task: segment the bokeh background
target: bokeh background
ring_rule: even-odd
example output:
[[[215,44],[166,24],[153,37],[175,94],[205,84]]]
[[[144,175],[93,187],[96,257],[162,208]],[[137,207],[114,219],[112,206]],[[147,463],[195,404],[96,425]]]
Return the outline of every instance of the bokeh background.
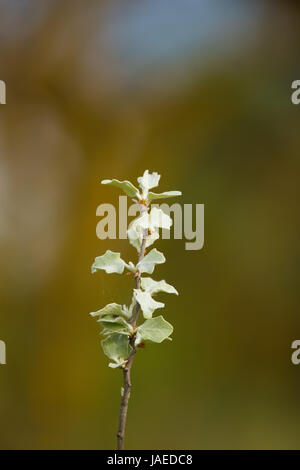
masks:
[[[114,449],[120,401],[121,372],[109,369],[100,346],[99,326],[87,314],[111,301],[128,302],[132,279],[116,275],[90,274],[92,260],[109,248],[132,260],[136,253],[124,240],[100,241],[96,236],[96,207],[103,202],[118,203],[119,190],[98,184],[104,178],[132,179],[133,183],[146,167],[162,174],[160,190],[182,189],[181,203],[205,203],[205,247],[199,251],[186,251],[183,240],[159,241],[155,246],[166,253],[167,263],[157,268],[156,279],[166,279],[180,291],[179,298],[160,296],[166,302],[165,317],[175,325],[172,344],[149,345],[137,355],[133,369],[133,386],[128,419],[126,444],[128,449],[300,448],[300,367],[291,364],[291,341],[300,338],[299,299],[299,142],[300,108],[291,104],[291,82],[299,77],[300,13],[297,1],[235,0],[0,0],[0,78],[7,83],[7,104],[0,107],[0,222],[1,278],[0,338],[7,343],[7,365],[0,367],[0,448],[5,449]]]

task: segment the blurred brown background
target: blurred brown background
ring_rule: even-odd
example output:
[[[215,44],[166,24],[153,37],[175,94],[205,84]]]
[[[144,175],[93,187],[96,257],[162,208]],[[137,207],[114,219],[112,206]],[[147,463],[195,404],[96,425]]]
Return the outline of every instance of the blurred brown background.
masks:
[[[300,338],[299,301],[299,232],[297,228],[299,194],[300,108],[291,104],[291,81],[300,79],[299,56],[299,10],[296,2],[223,0],[142,0],[136,1],[0,0],[0,78],[7,84],[7,105],[0,105],[0,217],[1,281],[0,338],[7,343],[7,365],[0,367],[0,448],[114,449],[120,399],[121,373],[110,369],[100,347],[99,326],[87,314],[109,302],[128,302],[132,280],[128,277],[89,274],[92,260],[109,248],[132,260],[136,252],[124,241],[100,241],[96,236],[96,207],[103,202],[117,203],[119,191],[99,184],[102,178],[135,179],[147,168],[162,174],[160,190],[183,190],[182,203],[205,203],[205,247],[200,251],[185,251],[182,240],[160,241],[155,245],[167,256],[167,263],[157,268],[155,279],[166,279],[180,291],[180,297],[160,297],[166,303],[165,316],[175,327],[172,343],[148,346],[137,355],[133,370],[133,387],[127,426],[127,448],[145,449],[258,448],[299,448],[300,392],[300,366],[291,365],[291,342]]]

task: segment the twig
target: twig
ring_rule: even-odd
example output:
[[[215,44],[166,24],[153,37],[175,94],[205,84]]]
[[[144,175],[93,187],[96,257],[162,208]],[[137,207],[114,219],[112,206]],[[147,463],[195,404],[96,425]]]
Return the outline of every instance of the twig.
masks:
[[[130,339],[129,343],[132,348],[132,350],[125,366],[123,369],[123,378],[124,384],[120,410],[119,425],[117,436],[117,450],[124,450],[124,440],[128,406],[131,390],[131,369],[136,352],[136,348],[134,344],[135,340],[134,335]],[[144,258],[145,252],[145,248],[148,234],[148,230],[144,230],[142,242],[141,247],[138,258],[138,263]],[[130,320],[130,324],[135,328],[140,309],[138,301],[135,306]],[[138,270],[135,275],[135,283],[136,289],[140,289],[141,283],[141,275]],[[148,207],[143,204],[140,207],[141,215],[148,211]]]

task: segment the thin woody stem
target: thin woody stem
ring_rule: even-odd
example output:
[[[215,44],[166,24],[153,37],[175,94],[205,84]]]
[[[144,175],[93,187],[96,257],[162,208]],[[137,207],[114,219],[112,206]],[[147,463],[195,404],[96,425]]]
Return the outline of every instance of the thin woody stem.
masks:
[[[133,336],[129,339],[129,343],[132,349],[125,366],[123,369],[123,375],[124,387],[120,410],[119,425],[117,436],[117,450],[124,450],[124,440],[128,406],[130,396],[131,388],[131,369],[136,352],[135,341],[135,337]],[[145,248],[148,234],[148,230],[144,230],[142,242],[141,247],[139,252],[138,261],[139,262],[144,258],[145,252]],[[140,309],[140,304],[136,302],[132,315],[130,319],[130,324],[135,328]],[[138,270],[135,275],[135,285],[136,289],[140,289],[141,283],[141,275]],[[142,203],[140,207],[141,214],[148,212],[148,207]]]
[[[117,450],[124,450],[124,442],[125,430],[127,415],[128,405],[130,396],[131,384],[131,378],[130,376],[131,368],[136,350],[134,346],[131,352],[126,365],[123,371],[124,389],[121,404],[120,410],[119,427],[117,435]]]

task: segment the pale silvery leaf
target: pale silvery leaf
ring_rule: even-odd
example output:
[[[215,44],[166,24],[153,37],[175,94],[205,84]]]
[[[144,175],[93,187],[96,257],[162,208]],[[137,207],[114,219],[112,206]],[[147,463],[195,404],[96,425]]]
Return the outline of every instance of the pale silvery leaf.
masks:
[[[125,319],[122,317],[115,317],[106,315],[98,320],[105,330],[105,335],[108,331],[112,333],[112,332],[129,335],[131,334],[133,330],[131,325],[127,323]]]
[[[159,185],[160,176],[157,172],[149,173],[149,170],[145,170],[145,171],[142,177],[138,177],[137,181],[138,181],[140,187],[141,187],[143,195],[143,198],[146,199],[148,194],[148,190]]]
[[[126,361],[132,349],[129,343],[128,337],[124,335],[120,334],[112,334],[101,341],[101,342],[105,355],[117,363],[120,363]]]
[[[136,303],[136,300],[134,295],[133,294],[131,303],[128,310],[128,311],[130,315],[131,316],[135,307]]]
[[[99,333],[103,336],[107,336],[112,334],[115,333],[121,334],[127,336],[127,337],[131,335],[128,334],[128,331],[124,329],[124,330],[116,328],[116,329],[107,328],[103,328],[101,332]]]
[[[160,193],[148,192],[148,201],[151,201],[157,199],[162,199],[171,197],[180,196],[182,195],[181,191],[168,191],[166,192]]]
[[[157,228],[156,228],[152,230],[147,231],[149,232],[148,233],[146,241],[145,248],[147,248],[153,244],[158,238],[159,240],[159,232]]]
[[[145,291],[149,292],[150,294],[154,294],[159,292],[163,292],[172,294],[173,293],[177,295],[178,295],[178,293],[176,289],[171,285],[167,283],[163,280],[159,281],[156,281],[149,277],[143,277],[145,278],[141,278],[141,288]]]
[[[150,216],[150,225],[151,223],[150,230],[152,226],[154,228],[158,227],[165,229],[170,229],[170,228],[172,224],[172,220],[169,215],[165,213],[162,209],[155,207],[151,209]]]
[[[119,361],[115,363],[110,363],[107,365],[111,368],[117,368],[125,366],[127,361],[126,360],[123,360]]]
[[[127,231],[128,238],[130,243],[139,251],[142,245],[143,237],[146,229],[147,232],[147,237],[145,247],[146,248],[152,245],[159,237],[159,232],[157,228],[170,229],[172,223],[172,219],[165,213],[160,209],[155,207],[151,209],[150,214],[146,213],[136,219],[132,221]]]
[[[131,262],[128,263],[124,262],[124,265],[130,272],[135,273],[136,271],[136,269],[133,263]]]
[[[143,339],[141,335],[137,330],[136,332],[134,346],[136,347],[141,343]]]
[[[132,272],[135,272],[136,269],[134,264],[132,263],[134,262],[129,261],[128,265],[129,267],[129,271],[131,269]]]
[[[133,295],[132,300],[130,306],[128,307],[125,305],[123,305],[123,311],[126,317],[129,318],[132,316],[133,309],[136,303],[136,301]]]
[[[124,334],[127,336],[128,336],[128,333],[123,331],[112,331],[111,329],[107,328],[108,329],[104,328],[103,328],[100,334],[105,337],[106,336],[110,335],[115,332],[115,333]]]
[[[127,316],[127,312],[123,310],[122,306],[118,304],[114,303],[109,303],[111,304],[108,304],[103,308],[95,312],[91,312],[90,315],[94,317],[97,316],[113,315],[120,316],[118,315],[123,315]]]
[[[116,179],[106,179],[101,181],[102,184],[112,185],[118,187],[123,190],[126,195],[130,197],[139,197],[139,191],[131,182],[124,180],[126,181],[120,181]]]
[[[163,308],[164,307],[164,303],[158,302],[154,300],[149,292],[142,292],[142,291],[138,289],[134,289],[134,293],[136,300],[139,304],[145,318],[151,318],[154,311],[159,308]]]
[[[158,228],[170,229],[170,228],[172,224],[172,220],[169,215],[159,208],[155,207],[151,209],[150,214],[147,213],[143,215],[139,218],[139,224],[143,229],[147,229],[151,231],[153,231],[157,229]]]
[[[130,310],[130,306],[129,308],[125,305],[122,306],[123,312],[125,317],[130,318],[132,313]]]
[[[148,340],[153,342],[160,343],[164,340],[168,338],[173,331],[172,325],[165,320],[162,316],[158,316],[147,320],[140,326],[137,328],[137,332],[141,335],[143,342]]]
[[[134,246],[139,252],[141,247],[143,239],[144,234],[145,224],[141,225],[140,222],[144,220],[144,216],[141,216],[131,222],[127,231],[128,238],[131,245]],[[159,237],[158,229],[154,229],[150,234],[148,231],[145,247],[146,248],[153,244]],[[145,215],[148,217],[148,214]]]
[[[143,236],[143,230],[141,226],[139,224],[140,217],[137,217],[139,218],[133,220],[130,224],[128,228],[127,233],[128,239],[131,245],[133,246],[139,251],[141,247]]]
[[[154,270],[155,265],[157,264],[161,264],[165,262],[165,258],[163,254],[154,248],[137,264],[137,268],[140,272],[141,273],[145,273],[152,274]]]
[[[107,250],[105,254],[101,256],[96,257],[91,269],[92,273],[94,273],[98,270],[104,270],[108,273],[117,273],[122,274],[124,270],[125,264],[125,263],[120,257],[120,253],[113,252],[109,250]]]

